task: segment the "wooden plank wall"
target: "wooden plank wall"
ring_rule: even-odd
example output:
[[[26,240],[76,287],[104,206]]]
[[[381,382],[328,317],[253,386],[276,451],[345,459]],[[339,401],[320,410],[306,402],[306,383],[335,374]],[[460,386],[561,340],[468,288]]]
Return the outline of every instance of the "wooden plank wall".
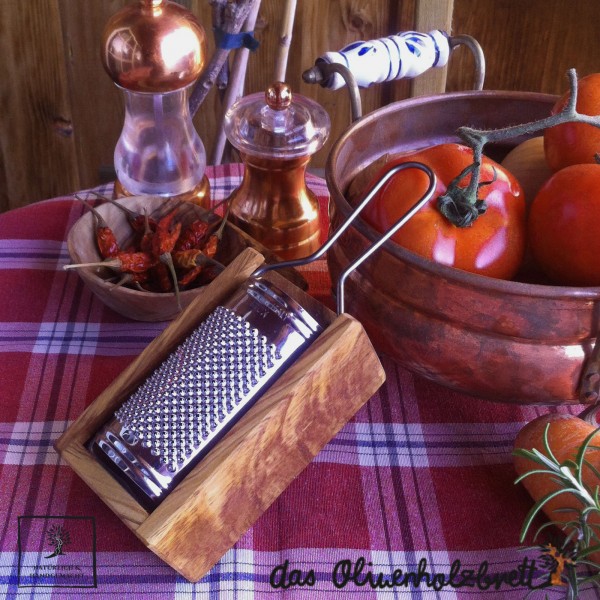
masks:
[[[0,25],[0,77],[2,81],[0,125],[0,211],[98,184],[102,167],[111,167],[113,150],[123,122],[123,102],[119,93],[102,69],[99,57],[99,40],[106,20],[130,0],[2,0],[3,16]],[[322,102],[332,118],[331,142],[313,159],[313,166],[323,166],[331,144],[349,124],[350,110],[346,92],[331,92],[301,82],[301,74],[321,52],[340,48],[352,41],[382,36],[413,28],[448,28],[451,14],[453,31],[471,34],[482,42],[488,62],[487,89],[527,89],[559,93],[564,87],[564,73],[569,66],[576,66],[582,74],[600,70],[597,29],[600,18],[600,3],[596,0],[528,0],[316,0],[299,1],[287,77],[294,90]],[[262,44],[258,52],[250,56],[246,92],[261,91],[271,82],[283,0],[263,0],[255,34]],[[443,88],[447,73],[438,71],[413,84],[404,80],[361,91],[365,113],[393,101]],[[212,91],[194,120],[205,145],[210,149],[221,112],[218,94]],[[447,90],[466,89],[472,84],[472,66],[466,50],[458,50],[448,69]],[[180,0],[210,29],[210,6],[208,0]]]
[[[487,65],[486,89],[521,90],[559,94],[565,92],[568,85],[566,75],[568,68],[576,68],[580,77],[600,70],[600,37],[597,32],[600,25],[600,2],[593,0],[454,0],[453,31],[457,33],[466,33],[476,38],[484,49]],[[457,49],[457,56],[449,66],[447,91],[467,89],[472,85],[472,61],[466,49]]]

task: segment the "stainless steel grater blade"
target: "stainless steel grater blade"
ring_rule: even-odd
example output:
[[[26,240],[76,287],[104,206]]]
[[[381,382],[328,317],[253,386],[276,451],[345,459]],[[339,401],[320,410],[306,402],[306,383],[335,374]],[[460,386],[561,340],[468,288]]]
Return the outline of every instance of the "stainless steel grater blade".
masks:
[[[131,395],[116,412],[113,419],[96,434],[89,444],[91,450],[148,509],[154,508],[229,429],[298,354],[314,339],[321,329],[317,322],[296,302],[266,280],[250,279],[226,305],[217,307],[167,358]]]

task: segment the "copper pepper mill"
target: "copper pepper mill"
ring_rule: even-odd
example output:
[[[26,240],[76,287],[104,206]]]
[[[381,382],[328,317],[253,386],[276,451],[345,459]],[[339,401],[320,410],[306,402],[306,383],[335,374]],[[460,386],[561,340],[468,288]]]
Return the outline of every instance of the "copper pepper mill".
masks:
[[[188,103],[189,92],[199,76],[206,61],[205,31],[193,14],[176,3],[165,0],[138,0],[112,15],[105,27],[102,44],[102,62],[107,72],[125,96],[126,110],[124,126],[115,149],[114,161],[118,179],[115,188],[116,195],[155,195],[179,198],[204,203],[208,198],[208,180],[205,175],[206,155],[203,144],[193,125]]]
[[[265,94],[257,93],[243,97],[231,107],[225,116],[225,132],[232,145],[239,151],[245,167],[242,183],[229,197],[231,221],[285,260],[307,257],[318,249],[320,233],[318,200],[306,184],[305,172],[312,155],[323,146],[330,129],[329,116],[319,104],[301,95],[293,96],[287,84],[279,82],[269,87]]]

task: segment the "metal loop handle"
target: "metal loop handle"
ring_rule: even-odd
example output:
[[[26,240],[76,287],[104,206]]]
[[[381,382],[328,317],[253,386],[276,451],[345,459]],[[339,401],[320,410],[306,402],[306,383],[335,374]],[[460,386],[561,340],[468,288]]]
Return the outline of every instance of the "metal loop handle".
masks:
[[[314,67],[305,71],[302,75],[304,82],[311,84],[318,83],[325,87],[328,80],[336,73],[342,77],[348,89],[351,107],[351,116],[352,122],[357,121],[362,115],[362,102],[357,81],[353,74],[348,67],[339,63],[318,62]]]
[[[262,266],[254,272],[253,276],[258,277],[269,271],[285,268],[301,266],[311,263],[323,256],[350,226],[363,209],[389,180],[400,171],[408,169],[417,169],[426,173],[429,179],[429,186],[424,194],[378,241],[373,244],[341,274],[337,286],[337,310],[338,314],[344,313],[344,284],[349,274],[357,268],[387,241],[421,208],[432,198],[437,183],[435,174],[428,166],[418,162],[406,162],[391,167],[384,175],[371,189],[365,197],[331,237],[327,241],[322,247],[308,257]]]
[[[455,48],[461,45],[465,46],[472,52],[475,63],[475,81],[473,87],[473,91],[481,91],[483,88],[485,77],[486,68],[485,57],[482,47],[476,39],[471,36],[462,34],[464,35],[451,36],[448,40],[451,51]]]

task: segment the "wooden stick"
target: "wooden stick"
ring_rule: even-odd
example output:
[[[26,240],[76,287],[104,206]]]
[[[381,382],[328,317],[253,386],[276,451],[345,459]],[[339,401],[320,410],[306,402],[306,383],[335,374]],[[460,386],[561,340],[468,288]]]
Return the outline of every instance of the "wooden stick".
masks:
[[[120,268],[121,264],[120,260],[116,259],[111,259],[104,261],[100,261],[85,263],[80,263],[63,265],[63,269],[66,270],[83,268],[92,267],[99,267]]]
[[[296,10],[297,0],[286,0],[281,36],[279,40],[279,49],[276,57],[275,74],[274,81],[284,82],[286,75],[289,50],[291,43]]]
[[[227,140],[225,135],[223,122],[225,113],[243,94],[245,80],[249,55],[250,51],[246,48],[241,48],[236,51],[232,69],[231,76],[223,101],[222,112],[219,130],[214,145],[210,160],[210,165],[216,165],[221,164]],[[252,32],[255,26],[261,4],[261,0],[256,0],[247,18],[244,29],[246,31]]]
[[[200,77],[193,89],[189,99],[190,112],[193,117],[202,103],[215,83],[220,71],[228,57],[230,50],[220,48],[216,48],[209,64]],[[247,18],[253,5],[260,0],[237,0],[234,2],[229,2],[226,7],[225,24],[223,28],[224,32],[230,34],[238,34]]]
[[[228,0],[208,0],[211,7],[213,27],[223,28],[224,23],[224,17],[225,9]]]
[[[215,29],[223,29],[224,20],[225,6],[228,0],[209,0],[212,8],[212,24]],[[227,88],[229,76],[229,65],[228,61],[225,61],[216,79],[216,87],[220,90],[221,100],[222,100],[223,91]]]
[[[228,86],[230,77],[230,73],[229,62],[225,61],[217,77],[216,82],[216,86],[220,93],[222,99],[225,92]]]

